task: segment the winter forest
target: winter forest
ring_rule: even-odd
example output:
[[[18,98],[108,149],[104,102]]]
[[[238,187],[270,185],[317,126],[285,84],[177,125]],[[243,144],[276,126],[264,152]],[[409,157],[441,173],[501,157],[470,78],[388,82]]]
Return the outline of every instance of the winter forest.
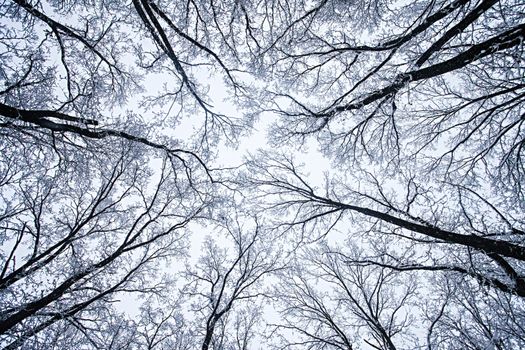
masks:
[[[525,2],[516,0],[185,0],[5,0],[0,2],[0,347],[4,349],[261,350],[525,349]]]

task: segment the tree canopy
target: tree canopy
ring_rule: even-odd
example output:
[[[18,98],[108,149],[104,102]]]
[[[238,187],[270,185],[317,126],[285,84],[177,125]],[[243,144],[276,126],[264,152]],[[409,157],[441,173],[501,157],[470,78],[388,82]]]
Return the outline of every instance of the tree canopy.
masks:
[[[517,349],[525,346],[525,3],[514,0],[395,1],[285,0],[222,0],[174,2],[159,0],[10,0],[0,4],[0,347],[7,349],[300,349]]]

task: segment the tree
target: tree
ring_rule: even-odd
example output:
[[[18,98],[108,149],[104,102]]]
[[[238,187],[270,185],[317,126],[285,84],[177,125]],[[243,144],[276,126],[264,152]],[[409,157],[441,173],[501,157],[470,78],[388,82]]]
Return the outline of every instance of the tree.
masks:
[[[273,274],[281,269],[277,247],[271,243],[270,238],[256,219],[253,233],[248,233],[239,220],[223,224],[229,239],[233,245],[230,252],[227,248],[220,248],[216,241],[210,238],[205,241],[203,249],[204,253],[195,267],[189,267],[185,273],[185,278],[188,282],[182,292],[189,300],[191,304],[191,311],[197,320],[192,327],[197,328],[202,350],[215,349],[247,349],[252,338],[255,334],[255,327],[260,318],[260,307],[256,301],[265,297],[263,281]]]
[[[522,328],[524,312],[522,303],[512,295],[495,291],[495,293],[489,293],[482,287],[462,277],[461,274],[451,275],[436,274],[432,278],[430,286],[432,286],[431,297],[426,300],[422,300],[421,305],[430,324],[427,334],[428,347],[433,349],[446,348],[456,348],[475,349],[481,347],[499,349],[509,349],[522,346],[524,340],[522,334]]]
[[[2,299],[0,331],[5,348],[44,344],[54,337],[58,343],[68,340],[54,332],[64,332],[64,323],[82,333],[97,324],[101,327],[115,316],[111,301],[120,293],[157,293],[163,285],[152,278],[161,260],[182,254],[185,244],[184,228],[210,203],[198,199],[189,181],[175,176],[176,172],[185,170],[181,165],[177,168],[165,156],[156,175],[146,165],[143,150],[126,141],[119,144],[98,144],[102,157],[93,152],[83,159],[78,156],[63,162],[55,153],[56,148],[18,143],[20,139],[3,138],[2,164],[13,164],[2,169],[1,195],[4,200],[1,219],[2,243],[6,250],[2,257],[2,270],[0,284]]]
[[[315,187],[288,151],[260,153],[250,157],[244,180],[251,184],[254,196],[262,200],[260,208],[273,218],[275,227],[283,234],[296,234],[300,241],[314,241],[342,231],[348,239],[369,247],[362,258],[351,262],[352,266],[374,266],[401,274],[420,272],[420,277],[433,275],[445,291],[449,285],[459,288],[443,312],[436,306],[427,316],[441,326],[439,335],[450,334],[451,342],[427,341],[434,348],[480,343],[503,347],[523,346],[520,336],[508,336],[508,343],[498,343],[499,335],[490,334],[522,319],[520,313],[514,314],[509,309],[520,310],[524,294],[523,195],[523,80],[520,71],[523,64],[523,8],[515,2],[477,1],[390,3],[380,1],[363,3],[319,1],[307,4],[302,12],[295,7],[280,27],[282,34],[267,53],[265,62],[280,81],[271,85],[266,109],[281,115],[270,134],[274,144],[286,143],[292,148],[315,145],[333,162],[323,186]],[[466,315],[462,321],[443,326],[441,312]],[[490,331],[471,333],[469,322]],[[481,313],[491,314],[491,320],[476,317]],[[483,295],[495,301],[488,306]]]
[[[510,308],[517,310],[521,309],[523,295],[523,247],[520,240],[522,235],[520,222],[507,217],[477,193],[459,186],[441,187],[445,194],[447,207],[443,209],[440,198],[423,184],[410,180],[410,187],[401,192],[398,185],[383,186],[377,178],[368,173],[354,186],[365,190],[354,189],[345,184],[344,178],[327,179],[323,191],[308,184],[308,180],[289,157],[261,154],[254,161],[250,162],[248,174],[243,181],[250,182],[261,201],[261,208],[274,218],[274,226],[281,234],[298,235],[301,241],[316,241],[342,230],[346,239],[359,243],[366,251],[359,257],[345,260],[355,272],[364,266],[389,270],[397,274],[411,274],[417,270],[424,276],[431,272],[438,276],[444,273],[456,282],[441,279],[440,283],[460,285],[463,290],[455,293],[454,298],[475,294],[488,295],[495,300],[491,307],[475,305],[494,316],[489,320],[482,320],[491,324],[490,329],[502,323],[521,323],[522,313],[509,320]],[[484,304],[484,299],[469,298],[456,303],[457,310],[475,301]],[[509,344],[521,344],[521,338],[512,336]],[[468,322],[461,322],[454,327],[470,327]]]
[[[174,274],[169,286],[150,298],[142,307],[140,316],[133,327],[135,336],[130,341],[134,348],[161,349],[251,349],[258,338],[262,321],[263,302],[267,299],[265,282],[281,269],[276,251],[258,222],[252,225],[237,217],[234,221],[220,222],[214,227],[216,235],[215,239],[208,237],[204,240],[200,257],[197,263],[187,265],[185,269]],[[223,241],[222,247],[218,245],[219,239]]]
[[[283,348],[296,348],[323,349],[328,348],[349,350],[367,346],[376,349],[396,349],[400,345],[417,344],[417,338],[412,334],[417,314],[415,309],[417,296],[413,279],[398,275],[395,271],[373,266],[353,265],[340,248],[334,249],[324,244],[320,245],[299,255],[293,268],[287,272],[278,288],[277,299],[282,311],[283,322],[274,326],[274,333],[284,340],[277,343],[284,344]],[[359,255],[356,247],[350,247],[351,255]]]
[[[345,167],[380,163],[384,172],[396,173],[400,167],[451,181],[464,184],[480,181],[485,173],[489,185],[501,192],[508,192],[508,199],[517,205],[522,205],[523,145],[522,125],[523,83],[520,71],[523,61],[522,42],[525,28],[522,23],[523,9],[513,1],[476,1],[430,2],[422,1],[393,5],[380,1],[362,4],[319,1],[284,23],[283,36],[273,47],[268,63],[286,84],[276,85],[268,108],[282,115],[273,133],[276,142],[302,142],[309,137],[316,138],[323,151]]]
[[[276,347],[357,347],[365,342],[375,348],[412,347],[399,339],[416,334],[420,323],[426,336],[416,340],[430,348],[523,347],[523,298],[525,294],[524,148],[523,75],[524,4],[516,0],[391,1],[285,0],[256,2],[221,0],[172,3],[160,0],[39,1],[15,0],[0,5],[0,267],[0,342],[4,347],[145,348],[194,348],[196,338],[201,348],[248,348],[262,328],[261,292],[292,255],[299,259],[282,275],[284,283],[273,299],[285,317],[274,332],[282,337]],[[253,152],[242,171],[217,161],[251,129],[257,115],[275,119],[267,139],[272,151]],[[226,232],[232,243],[206,238],[204,257],[176,279],[162,274],[181,260],[192,231]],[[316,187],[296,160],[312,145],[333,163],[322,186]],[[123,312],[115,301],[129,293],[144,295],[135,316]],[[417,323],[397,318],[408,306],[417,308]],[[339,315],[343,307],[353,315],[350,325]],[[251,217],[258,217],[255,230],[247,229]],[[293,288],[290,294],[284,290],[287,280]],[[413,303],[414,295],[427,296]]]
[[[166,36],[161,27],[148,31],[154,21],[151,8],[174,29],[174,25],[159,8],[148,2],[135,2],[135,13],[123,3],[102,1],[92,6],[79,1],[66,4],[21,1],[1,5],[1,12],[10,23],[0,28],[1,46],[0,74],[4,86],[0,92],[0,127],[2,138],[2,195],[5,203],[2,207],[2,288],[3,300],[1,322],[2,344],[8,348],[56,344],[64,348],[66,342],[73,339],[83,346],[105,347],[109,338],[114,347],[126,343],[119,339],[132,330],[132,322],[120,316],[111,303],[121,293],[158,293],[167,286],[153,278],[160,261],[183,255],[186,238],[182,230],[215,200],[210,190],[221,179],[205,163],[210,151],[208,139],[243,128],[231,119],[215,111],[198,90],[196,79],[188,75],[193,63],[177,61],[168,41],[158,42],[158,36]],[[185,100],[187,90],[205,115],[199,141],[169,139],[142,121],[155,115],[139,116],[148,107]],[[143,89],[142,81],[149,76],[167,71],[181,82],[181,88],[141,101],[129,101]],[[211,50],[182,34],[184,40],[215,60],[231,78],[231,73]],[[118,111],[123,103],[136,103],[136,111]],[[163,63],[166,53],[175,70]],[[180,116],[176,113],[169,122],[175,123]],[[138,56],[136,60],[129,59],[134,52]],[[186,113],[185,102],[179,106]]]
[[[212,50],[199,43],[202,28],[191,37],[177,29],[174,17],[185,14],[176,11],[168,15],[151,2],[135,2],[135,13],[123,3],[102,1],[93,6],[79,1],[66,4],[20,1],[1,5],[1,12],[10,23],[0,28],[1,46],[0,75],[3,81],[0,106],[2,145],[2,195],[5,202],[2,206],[2,309],[1,321],[2,345],[7,348],[48,346],[71,347],[106,347],[134,346],[125,341],[138,332],[135,324],[113,307],[113,300],[124,293],[158,294],[167,287],[164,281],[154,278],[162,261],[182,256],[187,238],[184,229],[190,222],[202,217],[203,208],[209,214],[217,193],[212,193],[213,183],[220,182],[220,176],[206,165],[206,158],[211,154],[210,143],[220,135],[232,138],[244,127],[239,122],[214,110],[189,71],[202,72],[199,64],[188,62],[187,57],[211,58],[230,78],[230,83],[237,91],[240,87],[230,71]],[[181,120],[180,114],[194,110],[185,106],[193,100],[204,114],[198,141],[167,138],[154,125],[158,120],[154,114],[140,116],[148,107],[169,105],[168,115],[178,102],[180,112],[170,115],[170,126]],[[142,81],[150,76],[166,72],[181,83],[168,86],[168,90],[131,102],[143,88]],[[159,18],[178,34],[168,39]],[[174,51],[171,42],[181,38],[187,45],[180,48]],[[118,111],[124,103],[137,109]],[[192,31],[188,22],[183,30]],[[134,53],[138,56],[135,61],[129,57]]]
[[[229,44],[238,33],[231,28],[228,36],[222,26],[229,26],[233,21],[224,22],[224,15],[235,5],[226,2],[212,9],[191,3],[177,7],[146,1],[133,1],[133,10],[124,3],[100,1],[94,6],[89,6],[79,0],[64,4],[33,2],[21,0],[2,5],[1,11],[13,25],[2,28],[2,64],[0,71],[5,87],[0,93],[3,100],[0,104],[0,114],[3,118],[2,127],[19,127],[52,130],[55,134],[74,133],[89,138],[122,137],[157,148],[172,149],[168,145],[151,141],[147,137],[155,123],[166,123],[170,127],[181,122],[186,113],[191,113],[193,118],[200,118],[196,145],[206,154],[222,137],[234,141],[250,122],[228,116],[212,106],[213,101],[209,100],[195,75],[203,75],[218,68],[227,79],[223,85],[241,100],[244,94],[244,86],[235,75],[237,71],[242,72],[241,60]],[[132,108],[122,111],[133,122],[144,109],[153,108],[157,116],[152,113],[142,117],[149,123],[138,123],[142,130],[126,130],[121,117],[110,116],[126,103]],[[144,88],[144,81],[149,79],[165,82],[164,87],[152,89],[138,101],[133,101]],[[230,57],[237,64],[235,69],[227,66]],[[214,51],[225,48],[229,55],[220,55]],[[203,26],[204,18],[214,26]],[[180,146],[173,153],[181,153]]]

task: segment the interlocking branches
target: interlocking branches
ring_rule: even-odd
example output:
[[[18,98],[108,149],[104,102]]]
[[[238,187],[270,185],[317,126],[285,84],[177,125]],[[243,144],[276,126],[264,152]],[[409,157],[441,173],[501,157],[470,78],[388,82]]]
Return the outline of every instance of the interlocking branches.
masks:
[[[368,186],[375,186],[378,195],[374,196],[368,192],[356,190],[343,186],[337,186],[336,182],[330,183],[331,191],[323,195],[310,185],[290,158],[284,157],[269,158],[263,154],[257,161],[249,163],[251,176],[247,179],[265,203],[265,209],[277,215],[288,214],[280,221],[282,226],[291,228],[298,227],[303,236],[305,232],[305,225],[310,222],[320,221],[319,225],[328,231],[339,222],[342,216],[351,217],[356,223],[360,218],[377,223],[372,226],[371,231],[387,229],[406,239],[436,245],[440,243],[457,247],[469,255],[475,252],[492,262],[505,276],[495,284],[500,290],[525,296],[525,282],[520,268],[525,260],[525,248],[520,234],[522,230],[505,219],[505,226],[510,225],[509,230],[493,233],[489,227],[477,226],[476,222],[482,221],[465,208],[465,191],[460,189],[457,206],[458,215],[467,223],[463,226],[454,226],[447,222],[447,217],[430,216],[429,213],[443,210],[434,202],[428,202],[428,198],[417,186],[408,184],[413,194],[407,193],[405,207],[401,206],[391,199],[376,178],[372,177]],[[466,273],[478,279],[479,270],[472,271],[462,268],[456,269],[450,265],[451,270]],[[428,218],[420,218],[411,207],[419,206],[427,212]],[[306,233],[315,236],[319,229],[314,225]],[[494,206],[490,205],[488,210],[500,217]],[[490,281],[494,278],[486,275],[480,281]],[[451,230],[444,227],[456,227]],[[291,221],[286,221],[289,215]]]

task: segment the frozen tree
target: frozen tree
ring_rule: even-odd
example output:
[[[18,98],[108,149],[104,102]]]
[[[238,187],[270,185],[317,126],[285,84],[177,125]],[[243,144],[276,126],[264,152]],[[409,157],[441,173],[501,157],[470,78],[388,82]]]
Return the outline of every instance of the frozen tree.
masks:
[[[278,251],[275,245],[271,243],[259,223],[253,224],[243,221],[220,223],[214,227],[216,238],[207,237],[203,244],[200,257],[195,264],[189,264],[171,280],[169,287],[154,295],[143,305],[140,316],[132,329],[136,329],[133,348],[164,349],[251,349],[257,341],[262,342],[261,331],[263,324],[263,306],[268,300],[268,288],[265,282],[283,268],[278,259]]]
[[[285,144],[293,150],[316,144],[333,163],[323,185],[316,187],[289,151],[259,153],[250,157],[246,175],[240,182],[248,183],[260,204],[258,209],[267,212],[276,230],[301,242],[311,242],[333,236],[342,237],[363,247],[365,253],[348,260],[349,268],[375,267],[399,275],[417,276],[423,285],[440,287],[421,308],[432,323],[426,345],[433,348],[485,346],[507,348],[524,346],[520,334],[525,289],[523,195],[523,65],[524,9],[521,3],[510,1],[483,1],[349,2],[319,1],[310,3],[289,2],[289,16],[277,26],[281,32],[266,53],[265,63],[275,80],[269,87],[265,107],[281,116],[271,130],[270,139],[275,145]],[[433,295],[450,295],[445,304],[439,302]]]
[[[390,1],[291,0],[231,1],[98,0],[94,1],[11,0],[0,5],[0,340],[5,348],[210,349],[252,349],[259,338],[270,334],[276,348],[492,348],[503,349],[523,347],[525,280],[524,157],[524,68],[525,4],[516,0]],[[253,152],[242,171],[217,163],[251,128],[258,114],[269,120],[268,151]],[[322,185],[304,172],[298,160],[309,147],[318,148],[331,165]],[[193,233],[207,230],[201,259],[181,274],[172,273],[184,258]],[[122,311],[117,300],[126,295],[141,295],[135,315]],[[271,303],[279,314],[265,330],[265,303]]]
[[[493,316],[482,321],[492,328],[504,324],[514,323],[518,325],[523,322],[523,315],[520,311],[524,295],[522,223],[503,213],[477,193],[457,186],[442,186],[440,196],[436,196],[437,189],[409,180],[410,188],[404,189],[396,184],[388,186],[369,173],[356,177],[327,178],[324,190],[309,184],[307,177],[301,173],[301,169],[287,156],[272,156],[263,153],[249,163],[249,171],[243,181],[250,183],[259,199],[260,209],[273,218],[273,226],[280,234],[298,238],[298,242],[314,242],[335,235],[360,246],[363,251],[359,256],[345,258],[344,262],[353,274],[364,268],[377,268],[389,275],[411,275],[418,271],[423,285],[433,284],[427,281],[433,276],[447,276],[438,282],[445,285],[453,284],[462,290],[454,293],[453,312],[458,312],[466,305],[482,309]],[[472,326],[465,316],[455,327],[462,334]],[[519,331],[505,339],[511,339],[509,344],[523,344]],[[434,308],[431,314],[441,321],[439,308]],[[355,179],[356,185],[351,187],[342,180]],[[489,307],[485,298],[493,299]]]
[[[270,276],[281,269],[278,246],[271,243],[271,239],[256,220],[252,233],[238,222],[229,223],[224,227],[232,244],[232,248],[221,248],[216,240],[210,238],[204,243],[203,254],[197,264],[193,267],[189,267],[185,273],[185,278],[188,282],[182,292],[188,299],[191,305],[190,309],[197,321],[192,324],[198,335],[195,339],[200,339],[201,349],[247,349],[252,338],[256,335],[256,327],[260,321],[260,301],[266,297],[264,281]]]
[[[58,145],[37,143],[32,145],[33,134],[23,144],[21,138],[2,138],[2,181],[1,185],[2,268],[0,283],[2,297],[0,330],[3,344],[8,348],[45,342],[50,332],[66,323],[72,328],[89,329],[99,322],[110,321],[113,301],[117,293],[154,293],[162,288],[162,283],[156,282],[154,277],[160,261],[182,254],[187,243],[184,229],[210,202],[196,194],[191,182],[185,176],[177,177],[176,173],[185,171],[184,167],[171,162],[164,155],[157,159],[161,167],[155,172],[151,170],[145,157],[154,155],[127,141],[90,145],[97,148],[91,152],[78,152],[69,145],[57,153]]]
[[[398,274],[394,271],[374,266],[353,265],[340,248],[334,249],[322,243],[319,247],[308,250],[297,257],[296,264],[285,274],[277,290],[277,299],[282,311],[283,322],[274,325],[273,333],[286,348],[295,349],[323,349],[328,348],[349,350],[368,346],[372,348],[393,350],[417,343],[416,337],[411,333],[418,313],[414,310],[416,297],[414,280]],[[356,247],[347,247],[352,255],[359,254]]]
[[[286,84],[276,85],[269,108],[283,115],[273,136],[278,141],[302,142],[309,136],[316,138],[324,152],[344,164],[353,166],[366,162],[381,162],[386,171],[394,172],[404,166],[456,182],[472,180],[484,172],[491,185],[502,191],[514,192],[514,203],[524,202],[521,186],[523,171],[523,73],[523,5],[513,1],[418,1],[407,4],[399,2],[339,2],[321,1],[310,4],[304,13],[295,14],[286,25],[281,39],[275,43],[268,63]]]

